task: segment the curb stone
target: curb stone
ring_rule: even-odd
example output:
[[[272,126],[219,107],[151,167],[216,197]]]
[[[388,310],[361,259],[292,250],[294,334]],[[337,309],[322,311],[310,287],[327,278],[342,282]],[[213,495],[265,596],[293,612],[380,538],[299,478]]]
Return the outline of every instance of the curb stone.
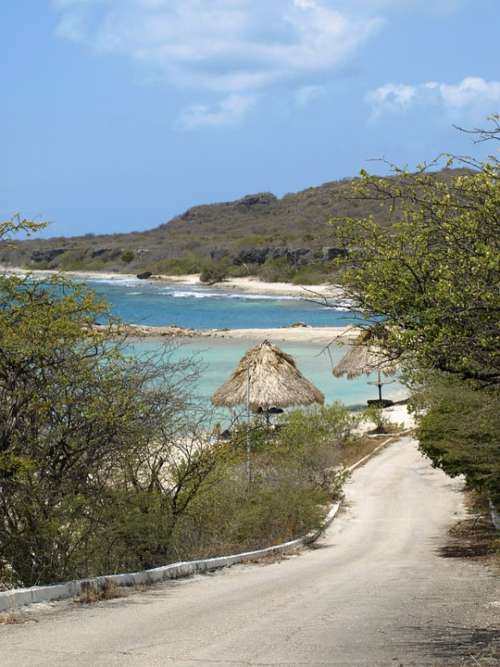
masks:
[[[111,583],[118,587],[130,587],[160,583],[166,581],[214,571],[271,555],[288,553],[299,547],[314,543],[333,521],[341,506],[341,502],[332,504],[322,526],[303,537],[281,544],[258,550],[214,558],[191,561],[184,561],[139,572],[109,575],[88,579],[75,580],[60,584],[8,590],[0,593],[0,612],[9,612],[23,606],[78,597],[84,586],[93,585],[98,590],[102,590],[106,584]],[[405,431],[384,441],[369,454],[346,469],[351,472],[358,468],[397,438],[407,435],[411,431]]]

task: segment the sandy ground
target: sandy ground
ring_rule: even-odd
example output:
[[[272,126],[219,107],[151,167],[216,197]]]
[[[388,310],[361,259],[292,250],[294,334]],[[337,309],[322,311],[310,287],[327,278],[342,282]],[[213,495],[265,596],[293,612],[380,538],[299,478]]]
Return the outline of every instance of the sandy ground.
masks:
[[[358,334],[360,330],[355,327],[316,327],[308,326],[260,329],[223,329],[201,330],[187,329],[175,326],[162,326],[126,325],[121,329],[133,338],[175,338],[179,339],[186,338],[210,338],[243,340],[253,342],[268,340],[274,343],[287,342],[328,345],[334,343],[349,344]]]
[[[220,330],[208,333],[211,337],[253,341],[268,340],[273,343],[282,342],[311,343],[327,345],[333,343],[339,343],[348,344],[358,335],[359,331],[356,327],[316,327],[308,326],[306,327],[295,327],[260,329],[240,329]]]
[[[243,277],[239,278],[232,278],[210,286],[209,289],[217,288],[229,291],[259,295],[293,296],[314,299],[342,299],[342,291],[337,287],[328,284],[303,286],[280,282],[272,283],[262,281],[255,277]],[[72,271],[61,272],[56,270],[34,270],[29,272],[40,277],[61,274],[76,280],[137,280],[136,274],[114,273],[110,272]],[[208,287],[200,282],[198,273],[178,276],[160,275],[143,282],[172,284],[190,287]],[[9,273],[26,274],[26,270],[14,267],[0,266],[0,271]]]
[[[498,578],[478,563],[444,556],[440,549],[446,542],[449,525],[464,514],[462,483],[435,469],[418,452],[415,440],[403,437],[355,472],[347,485],[343,510],[313,549],[274,563],[237,566],[211,575],[166,583],[151,590],[86,608],[74,605],[39,618],[39,622],[0,627],[1,667],[36,666],[134,666],[233,667],[241,666],[376,667],[434,667],[488,664],[479,661],[483,650],[500,658],[500,594]]]

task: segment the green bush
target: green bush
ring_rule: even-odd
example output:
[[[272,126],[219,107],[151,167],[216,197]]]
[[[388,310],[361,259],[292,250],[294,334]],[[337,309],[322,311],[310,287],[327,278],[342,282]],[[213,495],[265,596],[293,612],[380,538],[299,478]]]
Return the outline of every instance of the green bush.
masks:
[[[207,258],[195,254],[189,253],[178,258],[161,260],[153,264],[149,268],[154,274],[175,275],[196,274],[201,272],[207,262]]]
[[[123,252],[121,256],[121,260],[126,263],[130,263],[135,260],[135,255],[133,251],[129,250],[127,250]]]
[[[496,387],[483,387],[478,389],[473,381],[464,382],[444,374],[433,374],[426,377],[426,381],[413,397],[413,405],[417,409],[418,423],[417,434],[421,451],[429,457],[435,466],[441,468],[452,477],[463,474],[469,486],[481,492],[486,492],[500,509],[500,446],[498,436],[500,429],[500,390]]]
[[[262,280],[270,282],[287,282],[292,277],[294,272],[292,268],[285,257],[266,261],[258,270],[258,275]]]
[[[207,263],[202,270],[200,274],[200,281],[203,283],[212,284],[217,283],[223,281],[227,277],[228,273],[228,262],[223,260],[219,262],[215,262]]]
[[[274,239],[273,235],[251,234],[238,239],[234,246],[238,249],[250,248],[255,247],[264,247],[273,243]]]
[[[292,284],[305,285],[311,285],[331,282],[332,277],[330,268],[329,267],[316,264],[311,264],[298,268],[300,269],[295,270],[291,278]]]

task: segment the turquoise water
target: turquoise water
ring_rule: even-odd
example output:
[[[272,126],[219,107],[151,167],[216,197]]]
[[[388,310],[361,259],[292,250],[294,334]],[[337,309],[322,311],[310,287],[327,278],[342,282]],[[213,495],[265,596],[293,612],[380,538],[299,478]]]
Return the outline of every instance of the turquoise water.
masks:
[[[370,377],[364,376],[351,380],[335,378],[332,373],[332,362],[335,363],[347,349],[340,346],[331,347],[331,360],[323,345],[285,342],[278,345],[282,350],[293,356],[301,372],[323,392],[327,403],[341,401],[350,407],[365,404],[368,398],[377,398],[377,388],[366,383],[376,379],[376,374]],[[201,362],[203,370],[201,377],[197,384],[197,393],[207,401],[217,388],[224,383],[236,367],[239,361],[246,351],[262,339],[244,340],[199,339],[190,341],[177,348],[173,354],[174,360],[193,356]],[[148,354],[160,350],[164,343],[151,339],[133,344],[135,354]],[[400,398],[402,387],[395,382],[385,387],[384,397]]]
[[[147,325],[166,325],[171,324],[203,330],[215,328],[271,328],[287,326],[298,320],[316,326],[344,326],[360,322],[360,318],[343,308],[333,309],[298,298],[286,297],[266,297],[229,293],[211,288],[191,288],[151,284],[137,280],[103,281],[88,282],[98,294],[106,298],[111,305],[113,313],[126,322]],[[366,383],[376,378],[363,376],[352,380],[334,378],[331,367],[347,349],[337,346],[331,348],[331,356],[324,349],[324,345],[309,343],[279,343],[280,348],[294,357],[302,373],[324,393],[328,404],[338,399],[350,406],[364,404],[368,398],[377,398],[376,388]],[[251,340],[213,339],[209,338],[189,340],[174,352],[174,358],[196,356],[204,369],[196,388],[197,394],[207,401],[213,393],[229,376],[247,350],[263,339],[257,335]],[[142,355],[157,351],[165,344],[159,340],[149,339],[134,344],[131,349],[134,354]],[[385,388],[384,395],[390,398],[401,395],[401,385],[391,384]]]
[[[257,296],[225,292],[211,288],[190,288],[182,286],[170,286],[146,283],[138,280],[113,281],[88,281],[90,287],[110,302],[114,313],[126,322],[154,326],[174,324],[180,326],[203,330],[215,328],[270,328],[288,326],[298,321],[317,326],[345,326],[360,320],[345,309],[333,309],[295,297],[281,297]]]

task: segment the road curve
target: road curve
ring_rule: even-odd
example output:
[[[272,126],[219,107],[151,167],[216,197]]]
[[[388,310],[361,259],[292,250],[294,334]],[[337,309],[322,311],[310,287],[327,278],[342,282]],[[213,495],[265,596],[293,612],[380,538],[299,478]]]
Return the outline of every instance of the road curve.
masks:
[[[460,484],[434,469],[419,454],[414,441],[405,437],[356,471],[346,489],[346,506],[316,547],[276,564],[238,566],[213,575],[165,584],[153,590],[86,608],[73,606],[61,612],[42,615],[38,623],[0,627],[0,666],[39,666],[201,666],[347,665],[357,667],[476,664],[480,648],[498,637],[500,602],[498,580],[482,566],[438,555],[450,522],[463,511]]]

